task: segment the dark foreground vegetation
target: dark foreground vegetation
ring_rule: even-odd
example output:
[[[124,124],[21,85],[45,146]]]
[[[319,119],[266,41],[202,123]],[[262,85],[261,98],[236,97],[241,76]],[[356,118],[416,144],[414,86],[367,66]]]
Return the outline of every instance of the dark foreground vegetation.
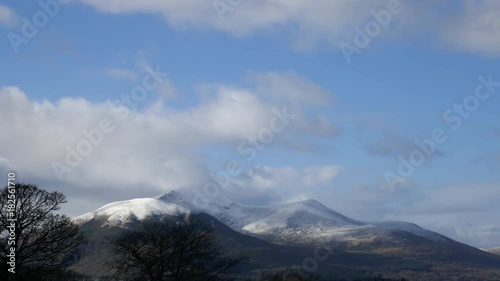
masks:
[[[5,188],[0,192],[0,280],[56,280],[57,276],[66,275],[64,268],[71,264],[75,257],[76,250],[83,238],[77,225],[71,222],[70,218],[56,213],[62,204],[66,202],[64,195],[58,192],[49,192],[39,189],[36,185],[20,184],[13,189]]]
[[[175,222],[165,221],[161,219],[149,218],[141,222],[137,230],[130,231],[118,238],[111,241],[116,257],[113,268],[116,272],[113,277],[118,280],[147,280],[152,281],[175,280],[213,280],[224,279],[226,273],[246,259],[244,255],[238,252],[229,253],[223,251],[223,247],[217,240],[211,227],[190,217]]]
[[[345,279],[341,279],[323,278],[317,275],[313,274],[305,274],[297,271],[289,270],[279,272],[275,273],[265,272],[261,273],[259,276],[251,278],[245,279],[245,281],[410,281],[407,279],[386,279],[381,276],[377,276],[368,278],[360,279],[353,279],[349,280]]]
[[[239,233],[227,236],[230,230],[226,227],[226,236],[220,236],[221,229],[216,230],[214,224],[195,216],[163,217],[150,217],[145,220],[136,221],[125,229],[121,228],[103,230],[99,225],[90,230],[77,224],[67,217],[58,213],[62,204],[66,203],[65,196],[59,192],[50,192],[29,184],[17,184],[14,192],[7,187],[0,191],[0,281],[106,281],[110,280],[133,281],[209,281],[214,280],[261,281],[347,281],[352,279],[335,279],[333,274],[314,275],[306,273],[298,268],[273,267],[261,268],[256,260],[256,255],[248,255],[245,250],[240,250],[223,237],[245,236]],[[408,271],[407,279],[400,279],[401,273],[384,275],[372,274],[365,270],[363,275],[354,276],[373,276],[365,279],[354,279],[360,281],[446,280],[445,276],[437,277],[431,271]],[[464,272],[465,279],[453,280],[494,280],[478,275],[474,278],[470,278],[479,271],[470,271],[457,265],[456,272]],[[249,249],[265,248],[262,241],[246,236],[246,241],[252,245]],[[284,258],[283,253],[270,252],[279,262]],[[84,263],[92,264],[85,268]],[[101,237],[96,241],[95,236]]]

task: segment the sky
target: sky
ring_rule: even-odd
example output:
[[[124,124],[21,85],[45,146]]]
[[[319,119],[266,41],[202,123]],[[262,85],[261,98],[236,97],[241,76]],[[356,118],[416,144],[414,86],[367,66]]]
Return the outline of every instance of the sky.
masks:
[[[312,198],[350,217],[365,221],[398,220],[408,221],[480,248],[500,246],[500,67],[500,2],[493,0],[430,1],[390,0],[307,1],[303,0],[143,0],[58,0],[23,1],[5,0],[0,5],[0,171],[5,177],[13,170],[19,182],[34,183],[45,189],[62,191],[69,201],[62,211],[71,216],[80,215],[117,200],[156,196],[171,190],[187,190],[210,199],[223,194],[243,204],[258,205],[277,204]]]

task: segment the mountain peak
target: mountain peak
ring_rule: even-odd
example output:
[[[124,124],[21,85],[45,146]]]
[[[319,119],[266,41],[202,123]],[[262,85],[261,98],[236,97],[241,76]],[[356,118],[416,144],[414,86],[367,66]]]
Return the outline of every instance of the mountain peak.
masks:
[[[175,201],[182,200],[183,198],[182,194],[178,191],[174,190],[172,190],[155,197],[160,200],[169,202],[170,201]]]
[[[319,208],[327,208],[328,210],[328,207],[327,207],[320,202],[314,199],[306,199],[306,200],[295,202],[297,203],[314,207]]]

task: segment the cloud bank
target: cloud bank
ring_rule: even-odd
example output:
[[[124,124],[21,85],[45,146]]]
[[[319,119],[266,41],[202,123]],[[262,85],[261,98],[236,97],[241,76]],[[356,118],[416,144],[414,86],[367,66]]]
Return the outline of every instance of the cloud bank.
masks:
[[[169,190],[201,186],[211,179],[214,167],[208,167],[205,160],[204,150],[220,146],[227,148],[248,167],[255,165],[254,158],[265,148],[280,147],[284,149],[309,141],[311,136],[332,137],[337,130],[332,124],[321,122],[308,112],[327,99],[327,92],[306,78],[292,72],[253,73],[248,86],[232,86],[216,83],[205,86],[196,104],[184,109],[179,109],[154,100],[144,101],[142,107],[132,108],[108,100],[94,103],[82,98],[63,98],[55,102],[31,100],[19,87],[0,87],[0,108],[3,114],[0,124],[3,128],[9,128],[9,137],[0,139],[0,170],[12,169],[29,176],[34,181],[65,188],[70,195],[100,187],[129,194],[130,190],[140,187],[146,192],[141,196],[153,196]],[[317,180],[331,180],[336,173],[335,169],[319,166],[296,172],[295,177],[307,177],[309,186]],[[269,141],[266,131],[271,125],[280,128]],[[107,199],[94,194],[100,200],[114,201],[112,193]],[[281,199],[288,196],[283,192],[278,192]],[[288,114],[294,118],[288,120],[282,119]],[[282,177],[280,168],[273,172]],[[301,99],[310,103],[300,103]],[[126,116],[117,118],[125,112]],[[300,193],[300,186],[295,190]]]
[[[79,0],[101,12],[126,15],[135,13],[160,14],[170,26],[180,29],[214,30],[238,37],[247,37],[261,33],[271,35],[282,33],[294,48],[307,50],[323,47],[338,49],[340,42],[351,42],[355,34],[355,28],[361,28],[369,21],[376,20],[375,14],[391,5],[397,5],[402,8],[402,12],[392,17],[389,23],[380,36],[390,41],[406,41],[410,43],[426,41],[429,37],[431,45],[454,50],[479,54],[488,57],[500,57],[500,3],[495,0],[471,1],[465,0],[457,1],[447,0],[422,2],[403,0],[376,0],[372,1],[352,0],[331,1],[327,0],[312,1],[299,0],[228,1],[222,0],[209,1],[201,0],[147,0],[143,1],[123,0]],[[419,41],[410,41],[415,38]]]

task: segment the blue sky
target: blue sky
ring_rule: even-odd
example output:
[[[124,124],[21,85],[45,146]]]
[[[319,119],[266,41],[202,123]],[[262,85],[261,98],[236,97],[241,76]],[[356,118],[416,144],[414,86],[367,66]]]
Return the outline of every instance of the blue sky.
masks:
[[[314,3],[277,1],[274,6],[266,1],[255,3],[244,1],[219,18],[212,2],[199,0],[181,1],[104,1],[82,0],[58,5],[59,9],[28,43],[19,45],[17,54],[8,37],[12,33],[22,36],[24,18],[32,22],[35,14],[43,10],[38,2],[7,1],[0,6],[0,106],[8,115],[1,125],[14,136],[0,142],[0,171],[15,170],[25,179],[52,188],[63,188],[73,204],[67,211],[75,216],[115,200],[156,195],[168,190],[203,185],[209,172],[218,172],[230,159],[245,163],[244,168],[225,189],[237,200],[250,204],[266,204],[313,198],[338,211],[361,220],[394,219],[412,221],[462,241],[483,247],[500,245],[499,207],[500,131],[500,87],[478,106],[456,131],[443,118],[443,113],[475,93],[479,75],[500,82],[498,62],[500,55],[500,5],[494,1],[443,1],[427,5],[400,1],[404,11],[392,15],[388,25],[348,62],[339,43],[354,44],[356,26],[362,28],[374,20],[372,12],[386,11],[390,1],[377,1],[367,4],[357,1],[318,1]],[[62,179],[58,179],[50,167],[56,161],[64,164],[65,147],[75,145],[82,137],[81,130],[93,128],[113,101],[130,92],[148,74],[144,66],[158,67],[169,75],[133,112],[133,119],[124,120],[117,132],[96,146],[91,155]],[[418,147],[412,142],[429,138],[434,128],[442,128],[448,137],[405,182],[390,187],[383,175],[388,171],[397,172],[400,155],[405,158]],[[273,115],[271,109],[285,106],[298,117],[249,162],[237,151],[238,145],[248,137],[259,133]],[[134,175],[148,187],[138,190],[135,183],[118,178],[123,174]],[[162,161],[170,162],[172,174],[156,167]],[[111,167],[107,174],[96,167]],[[96,190],[107,189],[98,197]],[[305,179],[316,178],[312,183]]]

